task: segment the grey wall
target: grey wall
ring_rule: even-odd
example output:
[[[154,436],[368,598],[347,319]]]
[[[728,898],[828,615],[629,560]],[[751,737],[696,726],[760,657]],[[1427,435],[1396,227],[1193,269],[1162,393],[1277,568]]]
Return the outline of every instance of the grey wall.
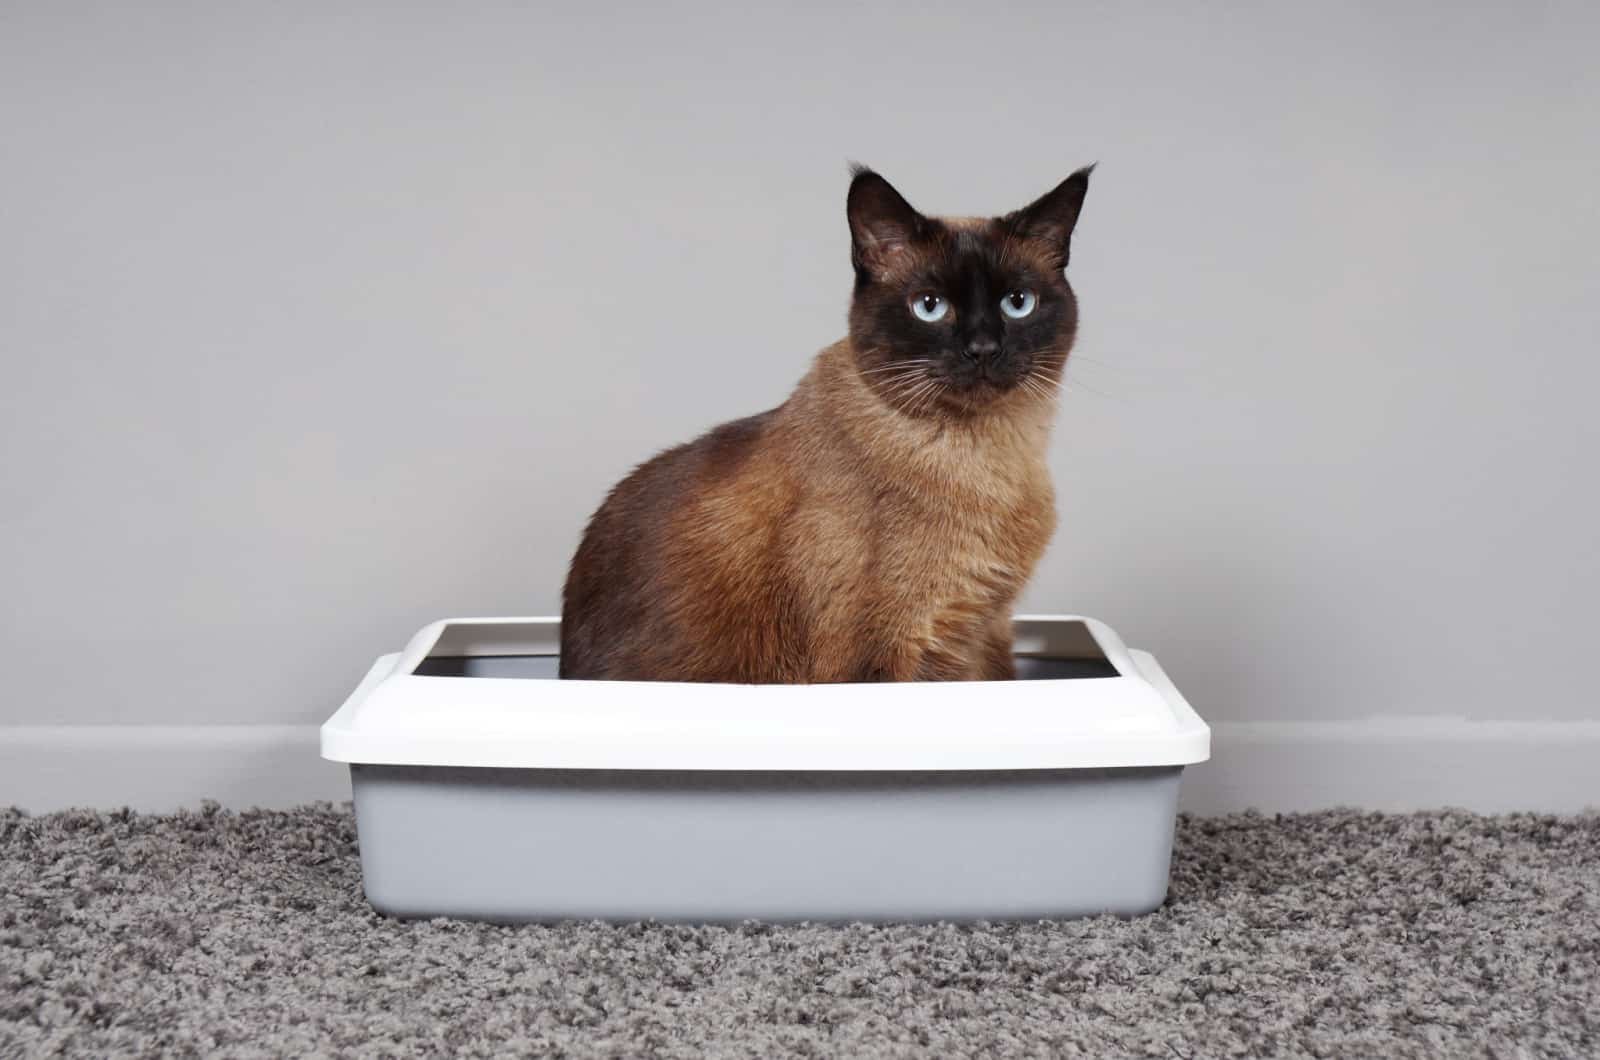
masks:
[[[603,10],[345,4],[343,13],[195,6],[10,4],[0,8],[0,651],[7,683],[0,722],[320,722],[377,655],[440,615],[551,612],[580,525],[612,480],[653,450],[780,400],[815,349],[842,333],[846,299],[845,160],[870,161],[930,212],[998,212],[1020,205],[1082,163],[1100,160],[1073,258],[1086,323],[1054,447],[1063,526],[1025,601],[1030,608],[1095,613],[1158,654],[1211,720],[1345,718],[1385,713],[1564,719],[1600,716],[1586,681],[1600,593],[1596,336],[1600,83],[1592,57],[1600,8],[1475,3],[1427,12],[1260,4],[1135,13],[1115,5],[915,5],[760,12],[702,5]]]

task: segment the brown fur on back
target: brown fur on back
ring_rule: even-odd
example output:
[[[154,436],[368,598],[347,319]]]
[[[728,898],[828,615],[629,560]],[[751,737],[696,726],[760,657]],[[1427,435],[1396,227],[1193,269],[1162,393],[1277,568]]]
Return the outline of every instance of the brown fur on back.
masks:
[[[1005,678],[1011,676],[1011,607],[1045,548],[1055,526],[1053,490],[1044,458],[1055,401],[1053,388],[1017,385],[970,403],[955,389],[938,402],[906,401],[873,335],[874,292],[902,300],[881,312],[893,332],[904,299],[893,288],[959,239],[992,238],[1001,256],[1050,258],[1040,240],[1000,237],[1026,229],[1011,219],[943,223],[920,247],[857,239],[858,290],[852,311],[852,336],[825,349],[781,407],[720,426],[695,441],[664,452],[633,471],[608,494],[586,529],[564,588],[561,673],[566,678],[777,683]],[[1038,357],[1058,371],[1076,327],[1075,304],[1063,279],[1056,292],[1060,330]],[[1059,276],[1066,257],[1030,262]]]

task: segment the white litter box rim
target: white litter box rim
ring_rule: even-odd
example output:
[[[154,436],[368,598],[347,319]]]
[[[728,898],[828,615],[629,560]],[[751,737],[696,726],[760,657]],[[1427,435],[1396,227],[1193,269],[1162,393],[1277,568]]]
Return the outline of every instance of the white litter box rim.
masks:
[[[449,655],[557,655],[560,619],[549,617],[454,618],[435,622],[416,633],[403,652],[381,656],[343,705],[321,728],[322,758],[355,764],[564,769],[761,771],[959,771],[1177,766],[1208,759],[1211,732],[1149,653],[1129,650],[1107,625],[1080,615],[1035,615],[1015,619],[1017,654],[1049,657],[1053,632],[1083,622],[1120,676],[1008,681],[773,685],[569,680],[418,675],[412,672],[452,626],[461,642]]]

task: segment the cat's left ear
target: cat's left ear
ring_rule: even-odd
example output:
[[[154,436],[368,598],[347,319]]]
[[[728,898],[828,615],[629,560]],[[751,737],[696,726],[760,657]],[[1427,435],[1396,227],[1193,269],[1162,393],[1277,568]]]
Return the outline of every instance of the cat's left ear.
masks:
[[[863,166],[856,165],[851,167],[853,177],[847,197],[847,214],[852,240],[852,260],[859,276],[877,277],[889,270],[913,241],[925,233],[928,221],[906,201],[892,185],[879,174]]]
[[[1058,266],[1065,269],[1070,255],[1070,242],[1088,187],[1089,177],[1095,166],[1091,165],[1075,172],[1051,191],[1023,209],[1008,215],[1002,219],[1016,235],[1043,243],[1055,253]]]

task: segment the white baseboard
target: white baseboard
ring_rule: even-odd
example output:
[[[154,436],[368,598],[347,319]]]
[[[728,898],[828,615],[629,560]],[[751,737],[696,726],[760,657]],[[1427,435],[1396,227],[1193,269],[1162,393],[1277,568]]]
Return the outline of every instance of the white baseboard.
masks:
[[[1184,810],[1209,815],[1255,808],[1265,812],[1299,812],[1340,806],[1394,812],[1451,807],[1486,813],[1522,811],[1573,813],[1600,807],[1600,721],[1562,722],[1473,721],[1454,717],[1371,718],[1347,722],[1224,723],[1213,726],[1212,759],[1185,772],[1182,801]]]
[[[141,812],[170,812],[179,808],[197,808],[208,798],[230,808],[282,808],[318,800],[346,801],[351,797],[347,767],[320,759],[318,726],[217,726],[0,726],[0,806],[18,806],[35,813],[71,808],[113,809],[125,806]]]
[[[1600,722],[1477,722],[1456,718],[1433,717],[1342,722],[1224,723],[1213,726],[1213,759],[1185,772],[1183,809],[1209,815],[1254,808],[1266,812],[1293,812],[1344,806],[1391,812],[1454,806],[1481,812],[1533,811],[1567,813],[1600,807]],[[34,813],[74,807],[165,812],[211,799],[231,808],[281,808],[318,800],[346,801],[350,793],[346,768],[319,759],[317,726],[0,726],[0,806],[20,806]]]

